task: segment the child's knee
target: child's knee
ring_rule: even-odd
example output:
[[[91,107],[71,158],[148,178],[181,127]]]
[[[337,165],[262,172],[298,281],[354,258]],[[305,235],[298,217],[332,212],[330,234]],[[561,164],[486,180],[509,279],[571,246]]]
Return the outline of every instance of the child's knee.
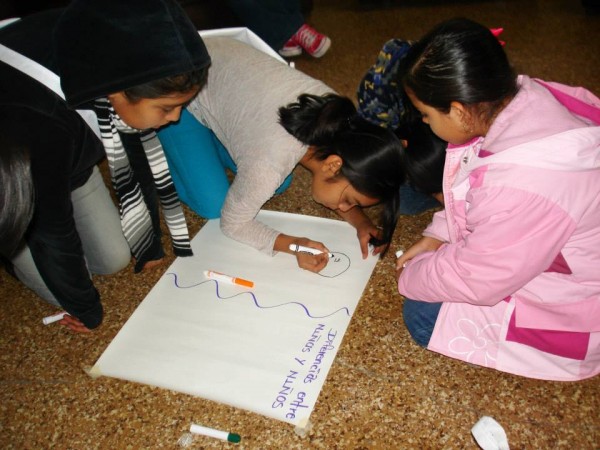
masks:
[[[101,275],[108,275],[117,273],[127,267],[132,258],[131,251],[128,245],[120,245],[118,246],[114,246],[109,253],[102,258],[102,261],[96,261],[96,267],[90,267],[90,270],[94,273]]]
[[[121,247],[117,254],[113,255],[112,262],[112,267],[108,268],[112,271],[109,273],[116,273],[122,270],[127,267],[130,262],[132,257],[131,252],[128,246],[126,247]]]
[[[442,304],[422,302],[409,299],[405,299],[403,305],[403,317],[406,327],[414,341],[421,347],[427,347],[431,338],[439,310]]]

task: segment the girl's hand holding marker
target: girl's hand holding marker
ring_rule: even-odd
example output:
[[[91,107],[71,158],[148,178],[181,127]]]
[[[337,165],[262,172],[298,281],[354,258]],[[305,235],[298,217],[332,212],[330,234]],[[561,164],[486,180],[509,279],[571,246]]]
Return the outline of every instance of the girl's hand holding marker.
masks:
[[[400,279],[399,278],[404,268],[406,267],[408,259],[404,258],[402,258],[404,254],[404,251],[400,249],[396,251],[395,255],[396,259],[396,268],[395,266],[396,274],[396,279]]]
[[[289,244],[289,249],[294,252],[307,253],[314,255],[319,255],[325,253],[327,254],[330,259],[334,256],[333,253],[325,252],[315,248],[303,246],[298,244]]]
[[[291,252],[295,253],[299,266],[303,269],[318,273],[326,266],[328,262],[334,255],[328,251],[328,249],[323,246],[323,244],[311,241],[308,241],[307,244],[313,244],[324,248],[322,250],[308,245],[301,245],[297,243],[291,243],[288,248]]]

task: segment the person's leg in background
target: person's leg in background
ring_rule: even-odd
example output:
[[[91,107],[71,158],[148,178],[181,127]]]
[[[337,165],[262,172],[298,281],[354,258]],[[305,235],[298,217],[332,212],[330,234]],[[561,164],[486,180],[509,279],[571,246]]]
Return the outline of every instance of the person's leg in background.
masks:
[[[405,324],[412,337],[418,345],[426,348],[433,333],[434,328],[442,303],[432,303],[412,300],[405,298],[403,305],[403,316]]]
[[[304,23],[304,18],[301,12],[299,0],[226,0],[232,10],[247,27],[253,31],[270,46],[276,51],[282,48],[287,41]]]
[[[429,194],[425,194],[416,190],[407,183],[400,186],[400,215],[416,215],[435,208],[439,208],[441,204],[435,197]]]
[[[174,184],[181,200],[197,214],[205,219],[218,218],[230,185],[225,168],[235,170],[235,165],[226,150],[211,130],[204,126],[187,110],[183,110],[179,122],[170,125],[160,130],[158,135],[167,159]]]
[[[315,57],[321,57],[327,52],[331,44],[330,39],[305,23],[305,18],[302,12],[300,0],[228,0],[228,4],[231,9],[247,27],[253,31],[275,50],[285,57],[299,56],[303,50]]]

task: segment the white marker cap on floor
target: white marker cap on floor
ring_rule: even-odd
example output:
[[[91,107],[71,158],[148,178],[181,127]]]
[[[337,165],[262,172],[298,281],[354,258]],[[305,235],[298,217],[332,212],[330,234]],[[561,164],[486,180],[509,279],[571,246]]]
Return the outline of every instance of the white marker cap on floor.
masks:
[[[508,440],[505,431],[501,425],[491,417],[487,416],[483,416],[472,428],[471,432],[476,441],[483,450],[509,450]]]

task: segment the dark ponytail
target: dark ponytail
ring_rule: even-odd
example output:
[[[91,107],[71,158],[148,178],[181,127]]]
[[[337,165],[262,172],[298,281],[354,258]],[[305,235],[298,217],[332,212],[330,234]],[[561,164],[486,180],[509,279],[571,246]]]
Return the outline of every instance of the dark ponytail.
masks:
[[[378,244],[389,243],[395,228],[399,212],[399,198],[400,186],[405,179],[401,164],[402,145],[393,132],[370,123],[356,115],[356,108],[349,98],[333,94],[319,96],[304,94],[299,96],[297,101],[279,109],[280,123],[287,131],[305,145],[314,146],[316,159],[324,160],[331,155],[338,155],[344,161],[338,176],[346,178],[357,191],[372,198],[379,199],[383,206],[380,218],[380,224],[382,228],[382,239]]]
[[[395,133],[399,138],[407,141],[407,145],[403,149],[401,156],[402,164],[410,185],[417,191],[426,194],[436,194],[442,192],[443,171],[445,162],[447,143],[432,132],[430,126],[423,122],[420,115],[408,99],[406,100],[405,113]]]
[[[320,96],[308,94],[303,94],[298,97],[297,101],[279,109],[280,123],[290,134],[304,144],[316,147],[330,145],[342,128],[347,127],[349,119],[356,114],[356,108],[349,98],[331,94]]]

